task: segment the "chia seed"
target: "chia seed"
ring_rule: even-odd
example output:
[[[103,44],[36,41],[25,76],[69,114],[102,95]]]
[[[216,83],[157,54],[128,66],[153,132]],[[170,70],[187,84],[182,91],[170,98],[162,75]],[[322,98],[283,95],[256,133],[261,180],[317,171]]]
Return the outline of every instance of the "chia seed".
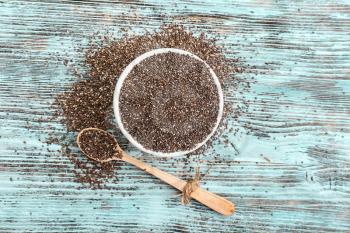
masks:
[[[58,95],[53,106],[57,110],[55,117],[62,119],[68,131],[62,136],[60,129],[52,129],[51,139],[59,139],[62,153],[74,164],[73,172],[77,182],[88,184],[93,188],[107,188],[106,181],[117,180],[115,174],[121,162],[109,163],[96,163],[77,152],[74,134],[69,132],[78,132],[86,128],[93,127],[104,129],[115,130],[115,126],[110,124],[113,94],[118,77],[128,64],[138,56],[148,51],[159,48],[176,48],[188,51],[196,55],[202,59],[213,69],[226,93],[235,92],[239,89],[249,87],[250,80],[237,79],[231,75],[243,71],[238,60],[226,57],[222,47],[217,44],[215,39],[210,39],[203,33],[197,35],[180,25],[166,25],[155,31],[136,36],[131,33],[119,35],[117,39],[112,35],[105,35],[98,37],[93,37],[85,53],[85,63],[74,64],[70,56],[68,62],[63,60],[68,69],[73,63],[72,74],[76,76],[76,81],[63,92]],[[227,129],[227,118],[237,118],[241,113],[241,107],[234,111],[226,103],[222,120],[216,133],[205,145],[201,150],[207,150],[222,132]],[[190,159],[190,154],[185,157],[179,158],[175,163],[184,164],[186,170]],[[191,143],[183,143],[181,148],[191,147]],[[173,131],[174,135],[181,132],[186,135],[186,129],[182,131]],[[161,149],[171,151],[171,148],[163,148],[157,146]],[[120,136],[117,141],[126,140]],[[197,151],[193,153],[200,153],[205,151]],[[216,160],[220,155],[215,155]],[[207,102],[201,100],[201,104]],[[172,115],[170,109],[168,115]]]
[[[95,160],[103,162],[103,161],[113,157],[118,157],[119,146],[115,140],[114,140],[113,136],[108,134],[107,132],[99,130],[86,130],[81,133],[80,132],[79,140],[79,144],[82,151],[89,157]]]
[[[124,127],[132,137],[144,147],[149,150],[168,153],[188,150],[193,148],[204,140],[212,131],[216,123],[219,110],[219,95],[216,86],[209,70],[204,63],[187,55],[169,52],[151,56],[135,66],[123,83],[119,100],[121,117]]]

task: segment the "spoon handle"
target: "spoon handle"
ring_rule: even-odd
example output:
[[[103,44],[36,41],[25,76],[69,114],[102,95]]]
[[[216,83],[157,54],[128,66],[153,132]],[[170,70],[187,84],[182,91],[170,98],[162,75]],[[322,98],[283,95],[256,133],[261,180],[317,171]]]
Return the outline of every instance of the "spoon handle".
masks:
[[[199,188],[192,192],[191,197],[201,203],[223,215],[227,216],[233,214],[235,210],[234,204],[228,200],[222,197],[201,188]],[[131,164],[158,178],[168,184],[181,191],[182,191],[187,182],[178,178],[157,168],[151,166],[123,152],[122,160]]]

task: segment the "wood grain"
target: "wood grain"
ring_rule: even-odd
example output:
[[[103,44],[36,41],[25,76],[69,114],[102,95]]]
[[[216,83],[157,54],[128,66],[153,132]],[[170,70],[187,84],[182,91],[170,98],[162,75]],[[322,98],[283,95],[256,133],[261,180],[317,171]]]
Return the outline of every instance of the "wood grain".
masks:
[[[350,20],[350,3],[346,1],[261,1],[257,0],[231,1],[113,1],[93,0],[89,1],[0,1],[0,232],[350,232]],[[88,36],[97,31],[108,29],[115,34],[119,28],[130,27],[137,30],[158,28],[161,23],[177,22],[211,34],[218,33],[225,38],[219,42],[229,48],[227,56],[238,57],[246,68],[245,72],[236,75],[233,81],[255,79],[250,88],[226,93],[226,101],[240,107],[249,106],[237,120],[230,122],[237,132],[227,133],[230,142],[234,143],[240,152],[238,156],[232,147],[217,143],[213,150],[221,156],[217,160],[210,154],[201,155],[203,162],[215,162],[209,176],[201,183],[203,187],[228,198],[236,203],[236,214],[228,218],[221,217],[195,202],[183,207],[173,190],[156,179],[128,165],[122,165],[115,173],[115,178],[107,181],[107,188],[96,190],[75,181],[74,167],[68,158],[62,156],[57,145],[48,146],[44,143],[51,128],[64,134],[64,127],[57,122],[46,119],[52,112],[50,106],[56,94],[64,90],[75,78],[57,57],[69,57],[78,65],[84,55],[79,49],[86,49]],[[181,159],[161,159],[142,154],[131,148],[129,152],[159,168],[182,178],[189,178],[191,164]]]

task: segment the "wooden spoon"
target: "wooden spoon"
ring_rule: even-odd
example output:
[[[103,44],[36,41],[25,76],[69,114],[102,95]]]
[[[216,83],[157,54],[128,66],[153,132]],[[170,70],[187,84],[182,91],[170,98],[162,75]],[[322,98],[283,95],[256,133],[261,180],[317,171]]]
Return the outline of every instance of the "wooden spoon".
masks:
[[[113,135],[112,135],[105,131],[97,128],[86,128],[79,133],[77,137],[77,143],[82,152],[89,158],[101,163],[108,162],[115,160],[121,160],[127,162],[156,177],[168,184],[181,191],[181,193],[187,182],[156,168],[151,166],[129,155],[121,149]],[[199,187],[191,193],[191,197],[201,203],[223,215],[228,216],[234,213],[235,207],[233,203],[224,198]],[[104,142],[102,146],[106,146],[110,150],[109,153],[100,153],[95,150],[101,148],[101,143],[99,145],[95,142]],[[86,138],[91,139],[87,142]]]

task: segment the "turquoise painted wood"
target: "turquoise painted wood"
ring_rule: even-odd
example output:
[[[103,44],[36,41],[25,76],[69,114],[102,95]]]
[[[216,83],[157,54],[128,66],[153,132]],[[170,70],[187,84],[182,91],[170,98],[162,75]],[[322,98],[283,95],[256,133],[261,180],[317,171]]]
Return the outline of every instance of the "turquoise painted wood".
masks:
[[[350,1],[263,1],[255,0],[233,1],[214,0],[210,1],[159,1],[153,0],[135,1],[12,1],[2,0],[0,6],[0,232],[350,232]],[[227,56],[240,57],[243,64],[249,65],[246,71],[235,76],[241,80],[256,79],[250,90],[225,96],[227,101],[239,106],[249,101],[249,107],[238,121],[232,122],[232,127],[239,130],[238,135],[228,134],[230,140],[238,147],[240,154],[236,154],[234,149],[217,143],[213,150],[221,155],[219,162],[207,154],[201,156],[202,161],[215,161],[212,170],[202,186],[231,199],[237,206],[236,215],[224,218],[193,201],[189,206],[181,206],[175,190],[129,165],[122,165],[115,173],[116,178],[107,181],[108,189],[94,190],[75,181],[73,164],[58,151],[58,145],[47,146],[44,142],[51,127],[64,133],[63,126],[44,119],[52,113],[50,106],[55,95],[75,79],[57,57],[70,57],[78,62],[83,54],[75,49],[87,46],[87,38],[91,33],[109,28],[112,32],[123,27],[130,27],[136,30],[156,28],[164,22],[178,22],[208,33],[218,33],[226,37],[221,43],[232,47]],[[130,153],[158,167],[183,178],[188,178],[190,166],[177,159],[176,166],[172,165],[175,160],[154,158],[131,149]]]

